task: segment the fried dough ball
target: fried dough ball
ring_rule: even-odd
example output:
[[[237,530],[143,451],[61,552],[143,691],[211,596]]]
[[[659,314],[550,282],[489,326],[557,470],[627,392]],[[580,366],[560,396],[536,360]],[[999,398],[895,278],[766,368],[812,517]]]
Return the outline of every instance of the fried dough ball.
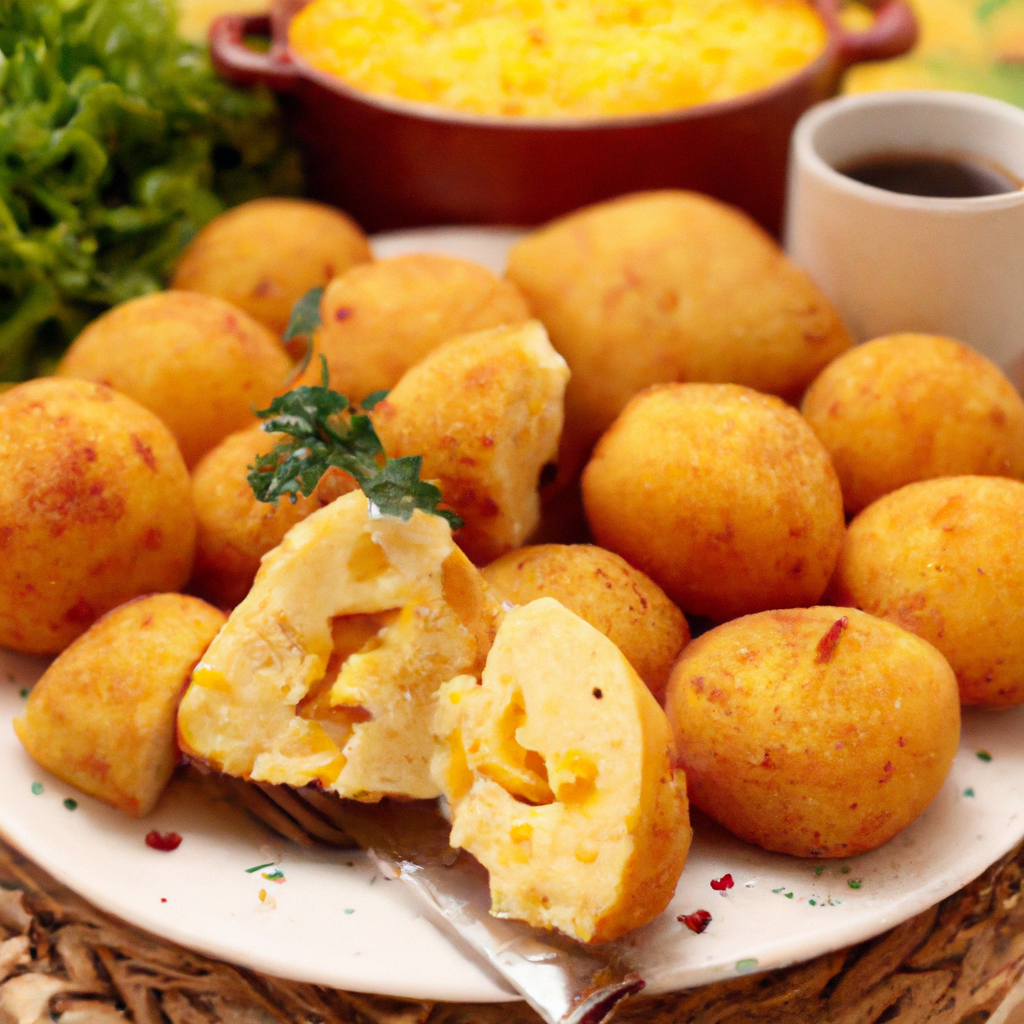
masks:
[[[215,296],[234,304],[280,337],[286,329],[294,304],[312,287],[323,286],[355,265],[372,260],[369,243],[361,229],[347,216],[333,207],[307,200],[288,198],[262,198],[243,203],[214,218],[195,236],[182,255],[172,279],[171,287]]]
[[[14,720],[14,730],[34,760],[62,780],[133,817],[143,816],[155,806],[179,759],[175,722],[178,704],[193,669],[227,617],[199,599],[178,594],[158,594],[131,601],[106,614],[55,659],[31,692],[22,715]]]
[[[955,676],[941,654],[931,645],[892,624],[852,609],[821,607],[765,612],[733,620],[706,633],[687,646],[671,673],[666,707],[693,803],[740,838],[770,850],[802,857],[848,857],[880,846],[913,821],[939,792],[952,764],[960,739],[960,714]]]
[[[520,325],[530,318],[527,304],[516,288],[475,263],[440,254],[412,254],[385,259],[353,268],[329,284],[320,303],[323,326],[315,332],[314,355],[300,383],[319,384],[321,379],[319,354],[326,356],[331,386],[358,403],[375,391],[393,388],[406,371],[444,341],[455,336],[504,325]]]
[[[804,396],[801,411],[829,453],[840,480],[847,512],[853,515],[883,495],[917,480],[968,474],[1024,477],[1024,401],[1001,371],[984,356],[948,337],[905,333],[878,338],[843,353],[818,375]]]
[[[438,740],[432,770],[453,811],[451,845],[468,849],[488,870],[493,914],[561,931],[585,942],[604,942],[653,919],[669,904],[687,857],[691,836],[684,776],[674,770],[671,733],[667,717],[612,641],[551,598],[543,598],[507,613],[481,673],[458,676],[439,689],[434,727]]]
[[[218,298],[186,291],[167,291],[124,302],[88,325],[76,339],[58,366],[58,375],[102,382],[131,397],[161,418],[173,432],[187,465],[191,466],[230,433],[257,421],[253,410],[266,407],[284,385],[292,362],[276,337],[265,327],[234,306]]]
[[[446,341],[409,371],[373,412],[374,424],[388,457],[423,455],[421,479],[437,481],[445,502],[466,522],[456,537],[459,544],[475,564],[484,564],[524,542],[540,520],[538,484],[544,466],[555,457],[563,416],[563,396],[568,373],[564,360],[553,350],[541,325],[533,320],[523,325],[478,332]]]
[[[294,525],[280,545],[265,557],[251,591],[231,615],[193,674],[178,715],[179,741],[185,753],[231,775],[270,783],[302,786],[314,782],[341,796],[373,802],[385,796],[431,799],[440,793],[430,774],[433,701],[439,685],[457,675],[481,670],[502,613],[479,573],[454,544],[447,521],[416,509],[409,520],[371,514],[366,496],[354,490]]]
[[[595,540],[650,576],[683,611],[720,621],[756,611],[813,604],[821,597],[836,562],[844,531],[842,495],[827,453],[799,413],[778,399],[734,384],[667,384],[652,386],[633,399],[598,444],[582,478],[584,504]]]
[[[1000,477],[962,476],[918,482],[889,493],[865,509],[851,522],[827,596],[833,603],[853,606],[888,620],[924,638],[942,652],[956,673],[962,704],[1002,709],[1024,703],[1024,560],[1021,556],[1021,539],[1024,535],[1024,483]]]
[[[58,654],[105,612],[141,594],[181,589],[191,572],[196,530],[189,477],[173,436],[162,422],[143,407],[106,386],[78,380],[42,378],[19,385],[0,396],[0,647],[40,654]]]
[[[683,381],[739,383],[796,401],[821,368],[852,343],[835,310],[808,277],[788,261],[776,243],[741,212],[697,193],[662,191],[631,195],[583,209],[530,234],[510,251],[507,275],[527,297],[532,311],[547,327],[555,348],[566,358],[573,376],[566,394],[566,424],[559,463],[562,479],[568,482],[581,467],[594,443],[636,392],[653,383]]]
[[[266,454],[286,437],[268,433],[258,425],[231,435],[205,456],[193,472],[192,487],[198,527],[195,562],[190,589],[219,608],[232,608],[246,596],[257,573],[262,556],[278,545],[290,528],[309,515],[357,486],[351,476],[332,466],[308,497],[298,495],[295,501],[285,498],[273,504],[258,501],[247,479],[249,469],[258,455]]]
[[[546,544],[522,548],[502,556],[481,571],[498,594],[520,606],[539,598],[550,596],[611,639],[658,700],[662,698],[672,664],[691,636],[684,615],[652,580],[614,553],[593,545]]]

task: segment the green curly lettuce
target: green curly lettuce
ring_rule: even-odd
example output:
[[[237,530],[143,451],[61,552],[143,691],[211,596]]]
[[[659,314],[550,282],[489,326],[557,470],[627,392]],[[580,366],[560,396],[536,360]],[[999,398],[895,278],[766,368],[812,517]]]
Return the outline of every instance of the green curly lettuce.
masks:
[[[274,100],[268,92],[237,90],[215,77],[205,50],[181,40],[175,33],[176,13],[172,0],[0,0],[0,381],[13,381],[46,372],[85,323],[113,304],[163,288],[184,245],[206,222],[228,206],[264,194],[295,194],[301,185],[298,156],[284,141]]]

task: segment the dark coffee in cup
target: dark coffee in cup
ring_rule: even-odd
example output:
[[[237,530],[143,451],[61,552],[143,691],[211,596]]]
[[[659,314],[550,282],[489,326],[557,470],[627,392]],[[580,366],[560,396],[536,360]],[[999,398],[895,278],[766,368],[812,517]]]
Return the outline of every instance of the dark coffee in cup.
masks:
[[[933,153],[893,152],[870,155],[837,168],[841,173],[862,183],[893,192],[921,196],[945,198],[969,198],[1013,192],[1022,188],[1022,182],[1004,168],[989,160],[966,153],[937,154]]]

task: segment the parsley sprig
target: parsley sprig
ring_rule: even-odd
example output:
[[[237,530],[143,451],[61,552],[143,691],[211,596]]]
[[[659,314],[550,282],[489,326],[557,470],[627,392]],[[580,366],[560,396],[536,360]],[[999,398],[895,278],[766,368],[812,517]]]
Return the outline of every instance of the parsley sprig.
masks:
[[[294,502],[299,494],[309,496],[328,469],[334,466],[352,475],[371,503],[371,514],[395,516],[406,522],[417,508],[445,519],[454,531],[464,523],[453,511],[437,508],[443,495],[437,486],[421,480],[422,456],[387,457],[368,414],[387,392],[374,392],[355,409],[346,396],[330,388],[326,359],[321,355],[322,385],[301,385],[274,399],[268,409],[258,411],[265,431],[290,436],[264,455],[257,456],[247,478],[258,501],[272,503],[287,495]],[[311,336],[319,324],[318,297],[308,293],[296,306],[284,340],[303,334]]]

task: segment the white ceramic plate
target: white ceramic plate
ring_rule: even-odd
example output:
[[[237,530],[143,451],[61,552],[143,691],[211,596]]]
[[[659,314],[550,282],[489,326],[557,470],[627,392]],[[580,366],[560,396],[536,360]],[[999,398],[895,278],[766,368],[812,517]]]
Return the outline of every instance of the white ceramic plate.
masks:
[[[420,915],[417,904],[400,883],[379,878],[360,854],[302,848],[283,842],[227,804],[219,804],[184,784],[174,783],[153,815],[136,822],[76,792],[36,766],[23,751],[9,724],[45,663],[0,652],[0,831],[18,848],[60,880],[97,905],[149,931],[214,956],[282,977],[357,991],[452,1001],[501,1001],[516,997],[498,978],[454,947]],[[632,937],[645,946],[650,992],[678,989],[790,964],[871,937],[922,911],[970,881],[1024,837],[1024,708],[998,714],[967,713],[960,752],[942,792],[923,816],[884,848],[845,862],[805,861],[772,854],[744,845],[699,816],[691,856],[670,909]],[[500,270],[514,231],[447,229],[397,233],[378,240],[380,256],[429,247],[472,258]],[[147,848],[144,839],[149,830],[176,831],[185,838],[176,852],[164,853]],[[705,908],[713,918],[703,935],[689,932],[676,917]],[[735,887],[720,895],[709,884],[729,872]]]

